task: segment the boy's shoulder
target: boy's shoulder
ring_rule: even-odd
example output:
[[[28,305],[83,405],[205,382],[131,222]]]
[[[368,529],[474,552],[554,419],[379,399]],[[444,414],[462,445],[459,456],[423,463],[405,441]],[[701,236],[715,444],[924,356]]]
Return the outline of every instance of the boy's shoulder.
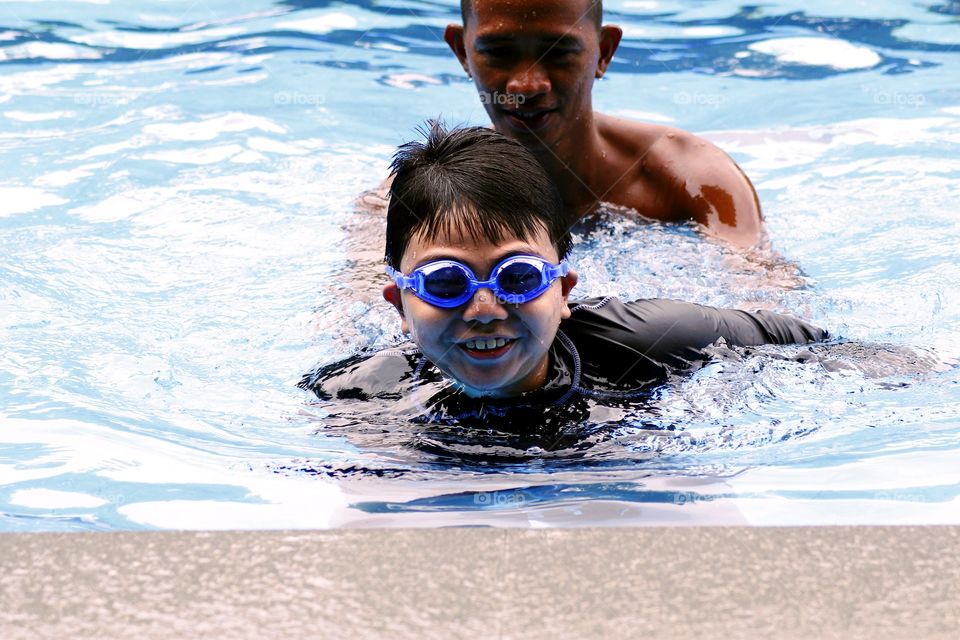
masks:
[[[589,388],[619,391],[643,389],[666,379],[668,369],[654,356],[659,355],[655,350],[657,336],[644,325],[653,326],[658,313],[647,308],[652,301],[642,300],[627,302],[611,296],[581,299],[568,303],[571,313],[570,317],[561,322],[560,328],[573,344],[582,368],[582,384]]]
[[[414,343],[410,342],[390,348],[377,351],[366,351],[333,363],[317,367],[302,378],[298,386],[304,389],[312,391],[321,399],[359,399],[400,397],[405,384],[413,377],[422,358],[420,350]]]
[[[576,300],[572,300],[567,303],[572,313],[587,313],[601,309],[609,304],[623,303],[618,298],[611,296],[604,296],[602,297],[593,297],[585,299]]]
[[[604,296],[577,300],[568,302],[571,316],[561,322],[560,328],[572,337],[577,334],[586,337],[593,336],[598,333],[605,333],[611,330],[625,330],[630,331],[635,326],[635,310],[631,308],[643,302],[642,301],[630,302],[626,303],[620,299],[612,296]]]
[[[639,300],[627,302],[613,296],[602,296],[567,302],[571,313],[570,317],[562,322],[561,326],[568,329],[573,327],[588,328],[597,324],[604,325],[615,324],[619,325],[632,324],[636,315],[643,312],[644,306],[657,301],[645,300]]]

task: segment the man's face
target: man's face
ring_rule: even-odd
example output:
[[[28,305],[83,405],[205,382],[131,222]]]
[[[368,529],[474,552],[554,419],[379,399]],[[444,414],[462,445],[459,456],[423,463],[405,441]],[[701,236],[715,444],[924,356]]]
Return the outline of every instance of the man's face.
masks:
[[[590,0],[474,0],[464,26],[450,25],[445,35],[447,41],[475,82],[488,115],[498,131],[527,144],[538,143],[551,145],[562,139],[567,131],[592,112],[591,92],[594,79],[602,75],[619,42],[620,30],[615,26],[599,30],[589,10]]]
[[[548,352],[561,320],[571,315],[565,302],[578,276],[571,270],[567,275],[557,279],[548,290],[533,300],[520,305],[500,303],[490,289],[479,289],[469,301],[458,307],[448,309],[434,306],[420,299],[410,290],[400,291],[393,282],[384,288],[384,297],[396,306],[401,316],[403,331],[409,333],[425,355],[445,373],[464,385],[466,392],[471,395],[511,396],[535,389],[543,384],[548,366]],[[488,279],[492,268],[507,256],[519,254],[536,255],[556,265],[559,256],[544,229],[531,239],[512,238],[496,244],[458,232],[450,236],[428,239],[419,235],[411,239],[401,260],[400,269],[406,275],[425,263],[441,259],[453,259],[466,264],[479,279]],[[485,351],[484,346],[499,345],[501,340],[504,345]],[[484,341],[478,349],[477,340]]]

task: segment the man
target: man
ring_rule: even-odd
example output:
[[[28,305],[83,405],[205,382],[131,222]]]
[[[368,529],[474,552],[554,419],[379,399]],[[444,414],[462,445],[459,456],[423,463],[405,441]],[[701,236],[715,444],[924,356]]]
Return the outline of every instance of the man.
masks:
[[[763,227],[760,205],[752,184],[732,159],[708,141],[676,128],[619,119],[593,111],[591,93],[594,81],[604,75],[623,35],[619,26],[601,25],[602,3],[598,0],[462,0],[463,25],[450,24],[444,37],[469,76],[473,78],[495,130],[521,143],[539,160],[560,191],[566,213],[572,221],[593,211],[601,201],[636,209],[642,216],[663,221],[695,220],[713,234],[744,248],[760,241]]]

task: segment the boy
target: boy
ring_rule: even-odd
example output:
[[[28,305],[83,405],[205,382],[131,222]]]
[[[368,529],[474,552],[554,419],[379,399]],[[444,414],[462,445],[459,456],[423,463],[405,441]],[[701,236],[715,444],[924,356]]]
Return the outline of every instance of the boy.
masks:
[[[387,220],[385,260],[392,281],[383,288],[383,297],[399,311],[402,330],[411,336],[413,344],[323,367],[304,378],[301,384],[323,398],[387,399],[397,401],[397,410],[436,419],[503,413],[513,407],[557,406],[588,398],[617,402],[646,392],[673,372],[688,369],[706,359],[703,349],[722,338],[732,345],[802,343],[825,339],[827,333],[800,320],[767,312],[750,313],[666,300],[643,300],[625,303],[613,298],[569,302],[578,275],[565,260],[571,242],[561,199],[540,164],[523,146],[491,130],[478,127],[449,131],[435,122],[424,141],[404,144],[396,154]]]

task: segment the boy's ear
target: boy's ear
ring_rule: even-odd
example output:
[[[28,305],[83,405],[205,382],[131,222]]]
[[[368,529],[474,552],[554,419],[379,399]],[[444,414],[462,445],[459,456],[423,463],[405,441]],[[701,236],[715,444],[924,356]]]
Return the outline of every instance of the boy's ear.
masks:
[[[621,28],[615,25],[605,25],[601,27],[599,48],[600,54],[597,67],[595,74],[595,78],[601,78],[607,69],[617,48],[622,38],[623,33]]]
[[[457,24],[449,24],[446,28],[444,34],[444,38],[448,45],[460,62],[465,72],[470,76],[465,47],[464,32],[464,26]]]
[[[571,291],[576,285],[579,279],[579,277],[576,271],[571,268],[566,275],[560,277],[562,301],[563,304],[561,312],[561,318],[564,319],[569,318],[571,314],[567,304]]]
[[[402,303],[401,292],[399,288],[396,284],[392,282],[384,286],[382,294],[385,300],[393,305],[397,310],[401,318],[401,330],[405,333],[409,333],[409,329]]]

